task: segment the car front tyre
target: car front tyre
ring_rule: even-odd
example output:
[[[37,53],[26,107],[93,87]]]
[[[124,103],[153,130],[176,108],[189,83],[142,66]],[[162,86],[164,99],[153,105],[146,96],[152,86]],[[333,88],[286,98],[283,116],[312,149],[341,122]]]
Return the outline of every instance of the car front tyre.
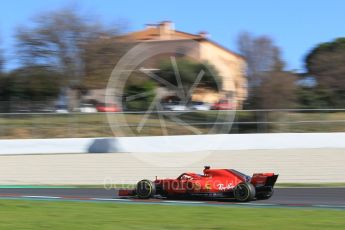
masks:
[[[152,181],[148,180],[142,180],[137,183],[136,191],[136,195],[137,193],[138,198],[143,199],[148,199],[154,196],[156,192],[156,188],[154,183]]]

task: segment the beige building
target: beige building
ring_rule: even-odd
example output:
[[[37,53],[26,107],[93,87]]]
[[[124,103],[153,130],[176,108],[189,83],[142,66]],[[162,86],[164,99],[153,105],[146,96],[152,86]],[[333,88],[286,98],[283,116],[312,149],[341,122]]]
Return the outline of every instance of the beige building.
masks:
[[[204,32],[197,34],[192,34],[175,30],[173,22],[165,21],[158,24],[148,24],[145,29],[128,34],[123,37],[124,40],[135,42],[155,42],[160,43],[165,42],[165,44],[176,48],[177,53],[182,51],[183,53],[193,52],[191,56],[196,57],[201,61],[206,61],[215,66],[220,76],[222,76],[222,92],[218,93],[197,89],[193,95],[193,99],[211,102],[214,102],[223,97],[227,97],[236,102],[237,108],[241,108],[243,103],[247,96],[247,84],[245,74],[246,63],[243,57],[231,51],[217,43],[209,39],[209,35]],[[146,64],[149,65],[150,61]]]

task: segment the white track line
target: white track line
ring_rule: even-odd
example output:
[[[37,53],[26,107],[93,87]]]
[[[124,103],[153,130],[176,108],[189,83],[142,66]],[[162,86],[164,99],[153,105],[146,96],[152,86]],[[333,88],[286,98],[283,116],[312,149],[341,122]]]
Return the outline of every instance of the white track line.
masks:
[[[174,203],[189,204],[203,204],[206,202],[201,202],[187,201],[161,201],[164,203]]]
[[[181,204],[208,204],[207,202],[189,201],[184,201],[164,200],[166,201],[162,201],[158,202],[158,203],[162,203]],[[286,206],[284,205],[278,204],[264,203],[232,203],[233,205],[254,206]],[[87,198],[88,200],[101,201],[112,201],[131,202],[135,202],[135,200],[126,199],[106,198]],[[60,197],[54,196],[18,196],[21,198],[42,199],[64,199],[68,200],[69,198]],[[345,208],[345,205],[308,205],[304,207],[309,207],[330,208],[341,208],[341,209]],[[153,204],[157,203],[157,202],[152,202],[152,205]],[[150,205],[151,202],[146,202]]]
[[[129,202],[127,201],[132,202],[132,200],[126,199],[117,199],[113,198],[115,199],[107,198],[90,198],[90,200],[105,201],[118,201]]]
[[[255,206],[276,206],[277,204],[262,203],[235,203],[233,204],[240,205]]]
[[[22,196],[20,197],[27,198],[35,198],[50,199],[62,199],[62,197],[47,196]]]

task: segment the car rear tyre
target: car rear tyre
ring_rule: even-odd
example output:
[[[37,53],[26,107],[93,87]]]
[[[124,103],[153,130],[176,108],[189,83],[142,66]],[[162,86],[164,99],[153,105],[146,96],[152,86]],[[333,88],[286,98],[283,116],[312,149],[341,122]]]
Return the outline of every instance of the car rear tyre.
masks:
[[[255,187],[250,183],[239,183],[234,189],[234,196],[237,201],[243,202],[247,202],[253,200],[255,197]]]
[[[141,199],[148,199],[154,196],[156,192],[156,188],[154,183],[152,181],[148,180],[142,180],[137,183],[136,192],[137,196]]]

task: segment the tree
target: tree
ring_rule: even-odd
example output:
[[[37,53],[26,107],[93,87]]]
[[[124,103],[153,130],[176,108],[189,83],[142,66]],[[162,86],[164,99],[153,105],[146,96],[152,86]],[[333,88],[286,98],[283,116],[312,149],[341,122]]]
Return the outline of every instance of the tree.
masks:
[[[262,36],[256,37],[251,34],[247,32],[243,32],[239,34],[237,41],[237,46],[240,53],[245,59],[247,63],[247,70],[248,86],[250,90],[255,87],[260,85],[263,76],[265,72],[271,71],[275,64],[275,61],[281,57],[277,57],[279,48],[275,45],[270,37],[266,36]]]
[[[116,37],[108,37],[101,37],[90,42],[85,46],[83,58],[85,65],[84,77],[81,84],[86,88],[105,88],[107,84],[112,71],[116,65],[117,61],[123,56],[124,52],[128,50],[130,46],[129,44],[122,41],[120,43]]]
[[[253,107],[256,109],[287,109],[296,107],[297,99],[297,78],[296,74],[288,71],[284,71],[281,67],[277,67],[270,71],[264,74],[261,79],[261,84],[253,90],[253,94],[251,102]]]
[[[12,80],[13,86],[11,90],[12,96],[18,99],[24,99],[34,101],[44,101],[56,99],[58,95],[60,90],[59,83],[60,74],[53,70],[48,70],[47,68],[39,66],[34,66],[32,67],[26,67],[17,69],[13,71],[9,74],[9,78]]]
[[[2,54],[2,50],[0,48],[0,77],[3,73],[4,65],[4,59]]]
[[[246,32],[239,34],[238,41],[238,48],[242,56],[243,55],[247,62],[247,71],[249,95],[246,105],[247,108],[254,109],[281,109],[294,107],[296,99],[296,82],[297,78],[295,74],[284,70],[285,63],[282,60],[280,50],[274,43],[272,39],[267,36],[262,36],[256,37]]]
[[[61,73],[65,79],[64,85],[79,85],[85,73],[85,60],[91,58],[85,56],[91,53],[86,51],[89,44],[101,37],[109,37],[115,35],[117,31],[107,29],[100,23],[96,23],[85,17],[76,10],[67,8],[38,15],[34,18],[32,27],[24,26],[18,28],[16,35],[18,55],[21,59],[23,66],[45,66],[52,68]]]
[[[296,82],[297,78],[295,74],[289,72],[283,71],[272,71],[266,75],[259,89],[258,88],[259,100],[260,102],[257,108],[260,109],[285,109],[294,108],[296,104],[297,97],[296,93],[297,87]]]
[[[151,80],[145,80],[147,81],[142,81],[142,83],[136,82],[135,84],[128,82],[127,83],[125,89],[125,97],[124,99],[126,108],[130,110],[144,111],[148,109],[153,101],[156,94],[155,89],[156,91],[156,84]],[[139,95],[144,95],[142,96]]]
[[[9,112],[10,108],[18,104],[24,104],[23,106],[30,110],[30,105],[37,101],[42,107],[42,104],[48,105],[48,102],[52,101],[56,99],[60,91],[60,84],[59,79],[61,78],[60,74],[52,70],[47,70],[45,67],[35,66],[33,67],[25,67],[17,69],[12,71],[4,77],[0,78],[0,101],[3,101],[2,111]]]
[[[344,64],[345,60],[345,38],[338,38],[331,42],[322,43],[314,48],[306,57],[305,61],[308,74],[312,75],[316,79],[317,85],[314,89],[318,91],[323,91],[327,96],[324,102],[330,107],[336,107],[343,108],[345,105],[345,68]]]
[[[1,48],[0,46],[0,78],[3,73],[4,65],[5,59],[4,61],[3,50]]]
[[[327,109],[328,106],[329,108],[330,100],[329,94],[326,90],[313,86],[299,86],[298,91],[297,89],[298,103],[300,108],[303,109]]]
[[[213,66],[208,63],[201,63],[197,62],[184,58],[177,58],[179,59],[164,60],[159,66],[160,72],[159,70],[158,76],[178,88],[178,91],[176,92],[179,96],[188,100],[191,95],[188,95],[193,88],[200,87],[207,88],[218,91],[222,88],[222,82],[217,70]]]

